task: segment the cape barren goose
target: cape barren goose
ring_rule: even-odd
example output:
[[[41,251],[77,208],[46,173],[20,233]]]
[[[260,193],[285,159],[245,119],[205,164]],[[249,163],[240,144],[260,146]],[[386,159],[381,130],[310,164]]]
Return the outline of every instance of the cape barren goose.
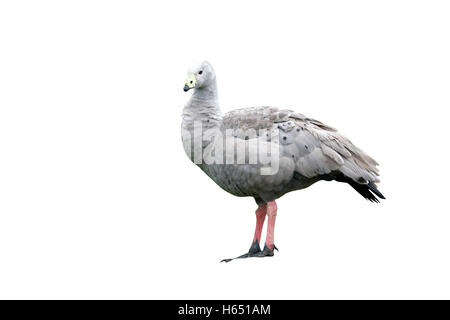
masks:
[[[274,229],[277,212],[276,199],[289,192],[306,188],[316,182],[321,180],[342,182],[348,184],[362,196],[373,202],[379,202],[378,198],[385,199],[375,184],[378,180],[377,162],[339,133],[336,129],[294,111],[269,107],[244,108],[222,114],[219,108],[215,73],[211,64],[205,61],[189,73],[183,91],[195,90],[183,110],[182,131],[183,144],[188,157],[218,185],[227,192],[240,197],[253,197],[258,205],[256,212],[256,228],[249,252],[236,258],[273,256],[275,247],[274,242]],[[266,241],[262,251],[259,245],[262,229],[267,214],[268,220]],[[234,259],[223,259],[227,262]]]

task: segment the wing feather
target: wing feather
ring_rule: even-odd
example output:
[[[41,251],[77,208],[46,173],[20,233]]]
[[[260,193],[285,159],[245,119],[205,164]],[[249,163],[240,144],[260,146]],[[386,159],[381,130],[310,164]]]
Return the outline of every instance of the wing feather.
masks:
[[[329,173],[333,171],[338,171],[360,184],[374,183],[379,181],[378,174],[377,162],[363,151],[357,147],[347,138],[341,134],[334,128],[321,122],[290,110],[281,110],[271,107],[254,107],[234,110],[223,115],[222,128],[234,130],[236,138],[249,139],[244,132],[250,129],[259,135],[262,130],[272,130],[276,128],[280,128],[280,145],[284,156],[295,159],[295,171],[307,177],[312,177]]]

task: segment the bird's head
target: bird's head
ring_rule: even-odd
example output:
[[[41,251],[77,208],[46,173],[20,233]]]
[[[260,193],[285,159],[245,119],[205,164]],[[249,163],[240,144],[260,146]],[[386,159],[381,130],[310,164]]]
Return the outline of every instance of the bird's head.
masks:
[[[190,90],[190,89],[207,87],[215,81],[215,74],[214,70],[212,66],[209,62],[204,61],[195,67],[190,69],[183,89],[186,92]]]

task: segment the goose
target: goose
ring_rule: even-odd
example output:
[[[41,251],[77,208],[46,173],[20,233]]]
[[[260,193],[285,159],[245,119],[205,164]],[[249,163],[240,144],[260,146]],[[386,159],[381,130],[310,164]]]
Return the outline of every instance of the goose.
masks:
[[[379,182],[378,163],[332,127],[295,111],[268,106],[242,108],[223,114],[219,107],[216,77],[214,69],[208,61],[204,61],[190,71],[183,89],[185,92],[194,90],[183,110],[181,127],[183,147],[188,157],[221,188],[234,196],[243,197],[253,197],[257,204],[255,233],[248,252],[235,258],[223,259],[222,262],[252,257],[272,257],[277,249],[274,243],[274,230],[277,213],[277,199],[289,192],[304,189],[319,181],[335,181],[348,184],[363,197],[373,203],[385,198],[375,184]],[[266,215],[268,220],[266,237],[263,249],[259,246]]]

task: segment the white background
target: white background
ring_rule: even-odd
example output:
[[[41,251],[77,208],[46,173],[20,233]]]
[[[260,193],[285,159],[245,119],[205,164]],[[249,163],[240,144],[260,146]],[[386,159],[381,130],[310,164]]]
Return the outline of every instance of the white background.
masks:
[[[447,112],[450,105],[450,7],[447,1],[187,1],[4,1],[0,8],[0,298],[268,298],[450,298],[450,237]],[[181,111],[190,94],[182,91],[186,72],[192,60],[211,60],[217,72],[222,111],[248,106],[267,105],[293,109],[338,128],[380,163],[381,179],[379,187],[388,199],[379,205],[368,202],[346,185],[322,182],[280,198],[274,241],[280,250],[273,258],[240,260],[225,264],[218,261],[247,252],[253,235],[255,202],[249,198],[236,198],[224,192],[185,157],[180,138]]]

